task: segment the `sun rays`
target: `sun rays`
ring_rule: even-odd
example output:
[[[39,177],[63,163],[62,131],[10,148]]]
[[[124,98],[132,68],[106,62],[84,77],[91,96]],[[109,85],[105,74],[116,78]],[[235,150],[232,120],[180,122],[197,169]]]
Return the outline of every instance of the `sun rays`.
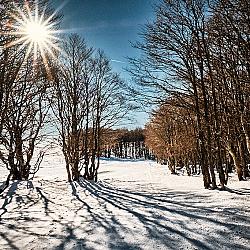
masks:
[[[48,62],[49,58],[55,59],[57,53],[60,49],[58,43],[59,38],[58,35],[61,31],[57,29],[58,22],[56,20],[56,11],[49,15],[47,13],[46,6],[41,10],[39,7],[39,2],[35,1],[32,5],[25,1],[23,6],[19,6],[15,5],[13,17],[12,31],[7,34],[13,38],[11,42],[7,43],[6,47],[17,46],[18,51],[25,50],[25,59],[33,55],[33,61],[34,65],[43,62],[47,72],[47,74],[49,69]]]

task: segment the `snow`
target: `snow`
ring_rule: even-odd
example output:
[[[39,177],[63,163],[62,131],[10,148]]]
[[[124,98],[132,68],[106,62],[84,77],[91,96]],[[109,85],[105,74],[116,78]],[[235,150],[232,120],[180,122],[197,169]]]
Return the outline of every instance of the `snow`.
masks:
[[[204,190],[201,176],[192,177],[171,175],[166,168],[152,161],[133,160],[101,159],[99,179],[98,183],[83,181],[70,183],[66,182],[66,172],[63,159],[61,154],[52,150],[45,158],[41,168],[32,181],[13,181],[1,196],[0,205],[0,249],[118,249],[244,249],[250,249],[250,193],[249,182],[238,182],[234,175],[230,179],[228,191],[210,190]],[[5,180],[6,171],[0,167],[1,180]]]

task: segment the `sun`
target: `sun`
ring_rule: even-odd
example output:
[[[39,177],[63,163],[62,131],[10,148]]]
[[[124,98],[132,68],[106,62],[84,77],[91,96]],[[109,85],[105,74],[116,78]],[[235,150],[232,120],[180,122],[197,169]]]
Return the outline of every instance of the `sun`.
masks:
[[[30,41],[30,42],[37,43],[37,44],[46,42],[47,39],[49,39],[49,34],[50,32],[48,28],[42,23],[41,24],[37,22],[31,21],[32,22],[28,22],[24,28],[24,33],[26,33],[27,37]]]
[[[15,39],[6,45],[7,47],[18,46],[18,50],[23,50],[27,53],[25,54],[26,59],[33,54],[33,60],[36,65],[38,61],[40,57],[48,71],[48,61],[49,57],[55,58],[55,52],[60,50],[58,43],[59,39],[58,35],[61,31],[56,28],[58,23],[55,21],[56,17],[56,11],[47,17],[46,12],[46,7],[43,8],[43,10],[39,10],[39,4],[37,0],[31,5],[28,1],[24,1],[24,5],[21,9],[20,6],[15,6],[15,13],[13,16],[14,21],[12,27],[13,31],[8,34],[13,37],[14,35]]]

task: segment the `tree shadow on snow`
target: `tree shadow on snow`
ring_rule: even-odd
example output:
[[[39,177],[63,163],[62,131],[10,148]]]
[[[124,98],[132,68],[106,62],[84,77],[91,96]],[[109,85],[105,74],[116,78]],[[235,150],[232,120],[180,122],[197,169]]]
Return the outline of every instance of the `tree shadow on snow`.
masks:
[[[3,203],[0,209],[0,225],[2,222],[2,218],[8,211],[6,207],[11,203],[15,194],[15,192],[17,188],[18,182],[13,182],[10,186],[6,195],[2,194],[0,196],[1,199],[4,199]],[[0,233],[0,237],[4,239],[7,243],[10,248],[16,250],[20,249],[14,244],[14,243],[7,235],[2,232]]]
[[[52,195],[61,195],[57,191],[56,181],[44,181],[43,185],[33,185],[33,181],[12,181],[6,191],[0,195],[2,200],[0,210],[0,249],[12,249],[16,250],[27,249],[55,249],[59,250],[68,249],[92,250],[94,249],[85,245],[84,241],[75,234],[76,228],[71,226],[72,221],[62,221],[61,213],[57,211],[62,207],[67,208],[68,204],[56,204],[52,198],[48,198]],[[55,232],[52,230],[54,225],[55,225],[61,228],[61,233]],[[31,238],[33,242],[24,247],[23,242],[25,238],[28,243]],[[54,184],[54,190],[50,186]],[[57,241],[53,244],[49,241],[54,241]],[[67,187],[68,183],[64,182]],[[79,197],[79,201],[83,202]]]
[[[233,220],[228,220],[229,214],[224,215],[213,207],[204,207],[200,206],[201,199],[207,199],[206,195],[203,197],[194,193],[182,192],[178,192],[169,190],[162,193],[153,193],[129,191],[102,182],[96,183],[88,182],[81,178],[79,185],[93,197],[98,201],[100,206],[106,210],[105,214],[111,213],[111,220],[101,214],[97,214],[93,208],[90,213],[94,220],[99,221],[98,227],[103,226],[110,239],[109,249],[141,249],[140,244],[130,245],[125,242],[126,235],[131,229],[131,225],[123,224],[130,215],[134,218],[130,223],[138,223],[143,230],[148,239],[156,242],[158,246],[168,249],[179,249],[188,243],[193,247],[200,249],[216,249],[225,246],[229,249],[244,249],[244,246],[228,239],[228,235],[234,233],[233,230],[240,232],[238,221],[244,220],[248,225],[249,218],[242,216],[234,217]],[[242,234],[245,240],[250,240],[248,233],[250,228],[246,226],[240,227],[245,233]],[[111,212],[114,208],[125,215],[124,219]],[[190,221],[193,225],[198,224],[204,225],[204,231],[199,231],[199,227],[190,227]],[[211,235],[207,232],[206,225],[212,225],[213,231]],[[223,218],[218,220],[218,216]]]
[[[230,192],[228,193],[233,193],[239,195],[250,195],[250,189],[241,188],[239,189],[238,190],[226,187],[226,191]]]
[[[133,163],[136,162],[145,162],[145,159],[143,158],[133,159],[135,158],[119,158],[113,157],[109,158],[101,157],[100,159],[105,162],[129,162]]]
[[[19,249],[20,242],[26,237],[37,239],[39,243],[43,242],[43,246],[38,246],[35,241],[25,249],[40,247],[44,249],[81,249],[91,250],[98,249],[120,249],[124,250],[135,249],[179,249],[183,248],[200,249],[246,249],[244,242],[249,242],[250,220],[248,216],[238,208],[225,207],[221,209],[215,206],[214,202],[210,202],[209,193],[182,192],[166,189],[151,190],[147,185],[138,184],[138,188],[131,189],[130,185],[136,185],[128,182],[126,187],[118,187],[103,181],[95,183],[81,179],[80,182],[73,182],[69,184],[65,182],[46,181],[42,183],[24,182],[13,182],[1,197],[3,199],[0,216],[0,234],[1,242],[6,242],[2,249]],[[248,195],[249,189],[232,190],[233,194]],[[18,192],[19,185],[26,185],[25,192]],[[15,207],[8,210],[14,200]],[[68,197],[63,197],[61,192],[65,192]],[[79,227],[74,225],[79,220]],[[15,224],[13,221],[21,221]],[[71,211],[72,217],[68,216]],[[42,208],[41,212],[36,210]],[[61,201],[57,198],[61,196]],[[239,240],[234,242],[235,238]]]

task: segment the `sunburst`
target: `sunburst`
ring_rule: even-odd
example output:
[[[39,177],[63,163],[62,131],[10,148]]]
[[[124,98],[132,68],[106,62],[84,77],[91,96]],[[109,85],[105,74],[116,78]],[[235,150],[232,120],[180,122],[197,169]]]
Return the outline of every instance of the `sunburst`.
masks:
[[[13,16],[14,21],[12,27],[13,31],[8,33],[16,39],[5,46],[10,47],[15,45],[19,45],[18,50],[25,49],[26,54],[25,58],[27,59],[32,53],[33,55],[35,65],[40,57],[44,64],[47,71],[49,70],[48,63],[48,56],[55,58],[55,52],[60,50],[58,43],[59,38],[57,34],[61,31],[56,29],[57,24],[58,24],[55,20],[56,12],[49,16],[46,16],[46,6],[41,12],[39,9],[39,4],[37,0],[31,7],[27,0],[22,8],[15,6],[15,13]]]

